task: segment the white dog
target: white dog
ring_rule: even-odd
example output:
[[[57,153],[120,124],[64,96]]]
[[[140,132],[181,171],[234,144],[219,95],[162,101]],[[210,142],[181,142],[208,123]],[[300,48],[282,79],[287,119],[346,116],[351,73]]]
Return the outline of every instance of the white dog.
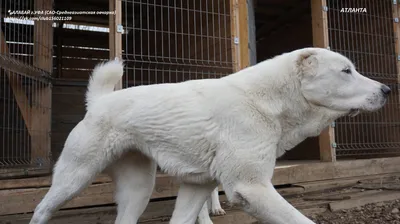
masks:
[[[305,48],[281,55],[222,78],[195,80],[174,84],[164,84],[133,87],[113,92],[114,86],[123,76],[123,63],[117,60],[96,67],[89,83],[87,95],[87,112],[84,118],[70,133],[54,170],[52,185],[49,191],[37,207],[31,220],[30,224],[45,224],[56,210],[83,190],[104,168],[110,172],[116,184],[116,201],[118,205],[117,224],[135,224],[148,203],[155,181],[157,163],[167,173],[177,177],[182,181],[170,223],[177,224],[194,224],[206,200],[218,184],[222,185],[229,201],[240,206],[263,223],[286,224],[307,224],[313,222],[288,203],[274,188],[271,182],[276,159],[308,137],[317,135],[334,120],[344,115],[355,115],[361,111],[375,111],[382,108],[390,91],[389,87],[358,74],[350,60],[339,54],[325,49]]]

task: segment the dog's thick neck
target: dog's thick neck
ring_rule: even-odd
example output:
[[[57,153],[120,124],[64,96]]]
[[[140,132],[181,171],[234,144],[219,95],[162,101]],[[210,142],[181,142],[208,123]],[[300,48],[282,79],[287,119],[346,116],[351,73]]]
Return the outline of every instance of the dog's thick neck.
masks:
[[[303,96],[301,92],[301,88],[299,70],[296,66],[290,67],[287,66],[288,64],[293,65],[297,63],[293,62],[288,62],[289,59],[295,61],[295,59],[289,56],[284,55],[273,58],[275,60],[267,60],[242,70],[227,77],[226,80],[234,79],[238,79],[237,81],[231,82],[246,93],[260,108],[265,110],[264,112],[277,118],[280,116],[285,116],[288,118],[293,116],[297,118],[302,117],[302,113],[308,113],[316,108],[312,107]],[[277,69],[272,71],[271,68]],[[274,105],[273,109],[270,105]]]
[[[238,88],[242,89],[252,100],[261,112],[262,111],[266,116],[273,117],[279,122],[282,135],[281,141],[286,145],[279,145],[277,154],[282,154],[286,151],[291,149],[305,139],[309,137],[317,135],[334,120],[343,115],[342,113],[336,112],[324,107],[321,107],[308,102],[304,97],[301,91],[301,71],[296,67],[296,63],[288,63],[287,60],[297,60],[289,55],[284,55],[275,58],[274,60],[268,60],[260,63],[252,67],[247,68],[232,75],[226,80],[233,79],[240,79],[240,82],[235,82]],[[270,68],[279,68],[279,70],[271,71]],[[287,64],[294,65],[293,67],[288,67]],[[272,67],[270,63],[275,63]]]

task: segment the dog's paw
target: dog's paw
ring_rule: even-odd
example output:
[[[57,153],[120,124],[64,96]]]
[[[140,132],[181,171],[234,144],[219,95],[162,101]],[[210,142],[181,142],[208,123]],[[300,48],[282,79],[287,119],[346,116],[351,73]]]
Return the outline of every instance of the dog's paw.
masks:
[[[221,216],[226,215],[226,214],[225,210],[220,207],[216,207],[218,208],[212,208],[212,209],[211,213],[215,216]]]

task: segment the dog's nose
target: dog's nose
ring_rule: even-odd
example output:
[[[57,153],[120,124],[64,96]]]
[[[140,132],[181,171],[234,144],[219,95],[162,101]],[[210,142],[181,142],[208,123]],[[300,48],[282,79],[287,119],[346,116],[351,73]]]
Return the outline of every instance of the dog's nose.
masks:
[[[381,90],[385,95],[386,95],[390,94],[391,90],[388,86],[384,85],[382,85]]]

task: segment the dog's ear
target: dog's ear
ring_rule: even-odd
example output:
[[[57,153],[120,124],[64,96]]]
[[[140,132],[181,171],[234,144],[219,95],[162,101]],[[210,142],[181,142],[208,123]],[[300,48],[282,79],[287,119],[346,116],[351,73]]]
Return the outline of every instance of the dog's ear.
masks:
[[[313,74],[315,72],[313,72],[317,66],[318,62],[317,56],[317,52],[313,50],[309,50],[304,52],[303,52],[298,56],[297,61],[297,65],[301,73],[309,73]]]

